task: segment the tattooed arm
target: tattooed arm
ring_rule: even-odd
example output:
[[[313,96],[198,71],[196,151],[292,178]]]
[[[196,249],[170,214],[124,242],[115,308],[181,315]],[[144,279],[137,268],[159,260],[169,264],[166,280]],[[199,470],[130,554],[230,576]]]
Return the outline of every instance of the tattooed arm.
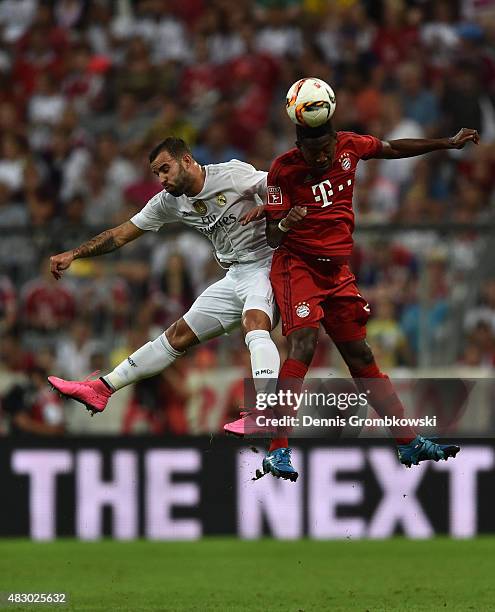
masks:
[[[105,231],[74,249],[51,257],[50,260],[50,270],[53,276],[58,280],[62,277],[64,271],[69,268],[74,259],[91,257],[100,255],[111,252],[119,248],[125,244],[141,236],[145,232],[129,221],[127,221],[119,226]]]

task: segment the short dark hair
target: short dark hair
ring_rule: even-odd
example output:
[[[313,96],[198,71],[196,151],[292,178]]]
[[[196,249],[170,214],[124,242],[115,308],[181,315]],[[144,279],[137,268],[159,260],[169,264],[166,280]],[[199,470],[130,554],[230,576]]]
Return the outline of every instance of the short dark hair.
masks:
[[[296,126],[297,140],[300,142],[304,140],[313,139],[319,138],[326,135],[337,136],[331,121],[329,121],[317,127]]]
[[[167,138],[156,145],[149,154],[149,161],[151,164],[162,151],[167,151],[174,159],[179,160],[186,154],[192,155],[191,151],[187,143],[183,139],[171,136]]]

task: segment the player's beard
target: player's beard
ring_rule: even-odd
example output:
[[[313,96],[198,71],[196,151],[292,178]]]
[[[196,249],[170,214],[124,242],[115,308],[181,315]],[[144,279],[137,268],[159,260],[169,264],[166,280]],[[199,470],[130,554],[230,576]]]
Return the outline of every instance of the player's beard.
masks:
[[[169,186],[166,190],[169,194],[175,197],[179,197],[185,194],[189,187],[191,182],[191,179],[185,169],[179,164],[179,170],[176,178],[173,184]]]

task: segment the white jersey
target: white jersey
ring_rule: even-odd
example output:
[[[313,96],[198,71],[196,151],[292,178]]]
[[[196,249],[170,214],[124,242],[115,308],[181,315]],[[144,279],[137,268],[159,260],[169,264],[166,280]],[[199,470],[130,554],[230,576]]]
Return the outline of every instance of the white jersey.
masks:
[[[206,174],[203,189],[194,197],[183,196],[175,197],[163,190],[148,201],[141,211],[131,218],[131,222],[143,230],[158,231],[164,224],[179,221],[199,231],[209,238],[213,245],[219,261],[228,263],[256,261],[269,257],[273,252],[267,243],[265,233],[265,219],[260,219],[243,227],[238,220],[267,197],[267,173],[257,170],[249,164],[234,159],[229,162],[205,166]]]

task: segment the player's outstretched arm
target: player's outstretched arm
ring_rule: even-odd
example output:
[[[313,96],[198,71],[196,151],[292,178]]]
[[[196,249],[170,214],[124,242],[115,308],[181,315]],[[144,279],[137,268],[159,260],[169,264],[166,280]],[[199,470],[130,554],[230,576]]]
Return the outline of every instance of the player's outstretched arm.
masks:
[[[139,228],[130,221],[127,221],[119,226],[105,231],[72,250],[55,255],[50,258],[50,270],[55,279],[59,280],[62,276],[64,271],[69,268],[72,263],[75,259],[91,257],[100,255],[111,252],[119,248],[125,244],[134,240],[140,236],[145,232]]]
[[[387,141],[382,141],[382,151],[374,156],[375,158],[388,159],[396,159],[416,156],[439,150],[458,149],[462,149],[466,143],[471,142],[478,145],[480,138],[478,132],[473,129],[463,128],[454,136],[449,138],[431,139],[402,139]]]

